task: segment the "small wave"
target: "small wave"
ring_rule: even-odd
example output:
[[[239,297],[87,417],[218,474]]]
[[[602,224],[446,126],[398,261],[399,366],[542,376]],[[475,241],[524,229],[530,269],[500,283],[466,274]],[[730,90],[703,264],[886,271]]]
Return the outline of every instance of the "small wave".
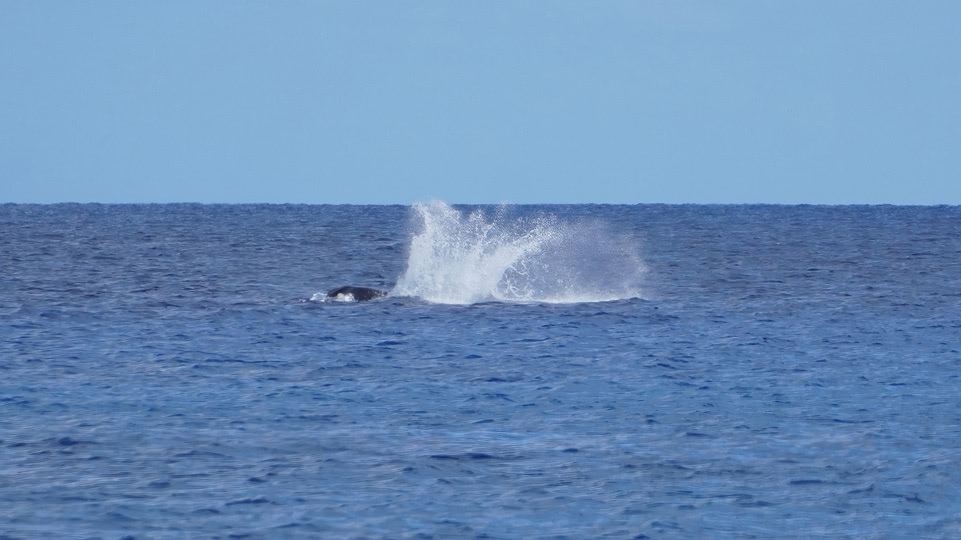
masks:
[[[616,233],[601,223],[566,223],[550,215],[511,217],[508,206],[500,206],[491,218],[481,210],[470,212],[460,211],[441,201],[415,204],[412,209],[418,232],[412,236],[406,269],[390,295],[416,297],[433,303],[470,304],[490,301],[563,303],[596,302],[643,297],[641,287],[646,270],[635,239]]]

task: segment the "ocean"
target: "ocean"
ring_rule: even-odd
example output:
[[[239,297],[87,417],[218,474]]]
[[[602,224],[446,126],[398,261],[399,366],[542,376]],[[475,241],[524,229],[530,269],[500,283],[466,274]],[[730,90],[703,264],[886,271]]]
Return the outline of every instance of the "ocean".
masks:
[[[557,205],[453,206],[437,201],[408,206],[0,204],[0,539],[739,539],[941,539],[961,535],[961,206]],[[362,303],[327,299],[326,291],[345,285],[381,288],[389,295]]]

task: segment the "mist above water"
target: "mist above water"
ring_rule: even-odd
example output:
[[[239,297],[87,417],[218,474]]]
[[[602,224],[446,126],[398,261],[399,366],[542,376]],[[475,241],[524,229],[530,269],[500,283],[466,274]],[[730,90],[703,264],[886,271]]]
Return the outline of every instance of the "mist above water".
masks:
[[[412,208],[415,232],[411,240],[407,268],[391,292],[394,296],[418,297],[430,302],[450,304],[469,304],[488,301],[565,303],[606,301],[642,297],[642,282],[646,269],[640,256],[636,240],[612,230],[603,224],[590,222],[565,222],[552,215],[542,214],[521,216],[511,215],[507,207],[500,207],[490,216],[482,210],[460,211],[441,201],[415,204]]]

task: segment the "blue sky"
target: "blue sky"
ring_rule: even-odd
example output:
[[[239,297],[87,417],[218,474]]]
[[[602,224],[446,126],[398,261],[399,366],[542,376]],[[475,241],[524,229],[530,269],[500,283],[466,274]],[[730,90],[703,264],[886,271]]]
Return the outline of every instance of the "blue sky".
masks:
[[[161,2],[0,0],[0,202],[176,202],[407,203],[435,198],[455,203],[846,203],[961,204],[961,1],[944,1],[547,1],[165,1]]]

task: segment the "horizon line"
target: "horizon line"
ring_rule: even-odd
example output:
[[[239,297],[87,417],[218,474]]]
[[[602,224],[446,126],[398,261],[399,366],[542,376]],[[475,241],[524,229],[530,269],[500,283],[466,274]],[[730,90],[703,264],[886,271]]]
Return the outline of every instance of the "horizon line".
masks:
[[[51,206],[60,205],[143,205],[178,205],[223,206],[261,205],[268,206],[410,206],[421,203],[439,201],[455,206],[571,206],[575,205],[594,206],[635,206],[639,205],[684,206],[878,206],[923,207],[961,206],[961,202],[917,203],[869,202],[699,202],[512,202],[508,201],[492,202],[451,202],[436,198],[427,198],[407,203],[361,202],[222,202],[200,201],[159,201],[137,202],[126,201],[120,202],[82,201],[30,202],[0,201],[1,206],[20,205]]]

